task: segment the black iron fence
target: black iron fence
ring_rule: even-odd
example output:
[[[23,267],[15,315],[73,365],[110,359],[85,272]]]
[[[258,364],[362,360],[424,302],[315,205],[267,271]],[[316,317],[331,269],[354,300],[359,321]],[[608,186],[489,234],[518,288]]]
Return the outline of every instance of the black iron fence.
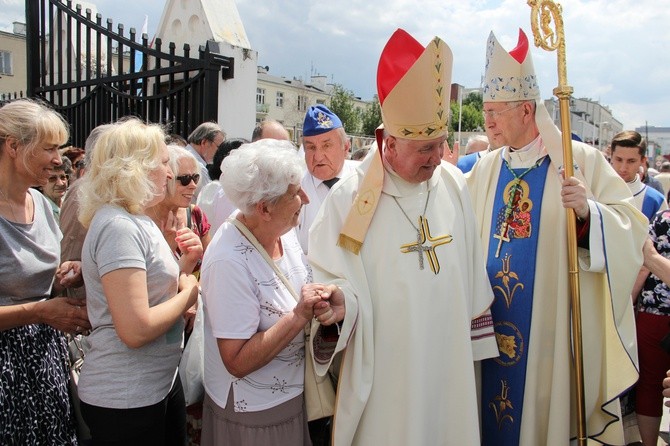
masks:
[[[40,99],[50,104],[63,115],[71,125],[71,144],[82,147],[90,131],[98,125],[113,122],[125,116],[134,115],[144,120],[168,125],[171,132],[186,137],[199,123],[217,120],[219,80],[233,78],[233,59],[210,52],[209,45],[202,45],[197,51],[197,58],[192,56],[190,46],[185,44],[181,55],[177,54],[175,44],[170,42],[166,52],[160,39],[150,42],[146,34],[140,36],[142,42],[136,42],[137,34],[132,27],[126,37],[123,24],[118,24],[115,32],[111,18],[104,25],[100,13],[93,18],[89,9],[83,12],[81,5],[72,6],[72,0],[26,0],[27,54],[28,65],[27,96]]]

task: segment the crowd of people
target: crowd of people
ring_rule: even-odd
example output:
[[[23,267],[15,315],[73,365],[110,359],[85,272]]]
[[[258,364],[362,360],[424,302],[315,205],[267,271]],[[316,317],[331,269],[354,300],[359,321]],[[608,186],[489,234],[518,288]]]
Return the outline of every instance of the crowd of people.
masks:
[[[486,48],[483,107],[486,136],[472,138],[462,159],[447,145],[452,57],[450,47],[437,36],[425,46],[400,28],[390,37],[380,57],[376,80],[383,121],[370,148],[354,157],[341,119],[323,103],[312,106],[305,113],[301,146],[297,148],[279,121],[259,122],[250,138],[228,138],[219,123],[202,123],[186,138],[168,134],[163,126],[126,118],[94,128],[83,149],[67,147],[68,125],[59,114],[35,100],[19,99],[0,108],[0,265],[6,279],[0,286],[0,444],[185,445],[540,445],[565,446],[578,436],[573,372],[567,222],[572,214],[576,221],[584,367],[584,421],[589,439],[607,445],[657,445],[664,396],[670,396],[670,217],[666,197],[645,182],[646,142],[636,131],[622,131],[611,141],[611,160],[589,145],[573,141],[574,176],[565,177],[561,134],[543,106],[527,37],[520,29],[517,47],[507,52],[491,32]],[[179,366],[185,344],[201,338],[203,387],[197,433],[187,428],[187,409]],[[70,391],[68,339],[84,336],[87,345],[75,402]],[[330,410],[313,413],[306,383],[312,378],[337,390]],[[637,427],[626,424],[623,398],[631,399]],[[77,412],[90,430],[90,439],[76,435]],[[193,335],[198,311],[205,318],[198,337]]]

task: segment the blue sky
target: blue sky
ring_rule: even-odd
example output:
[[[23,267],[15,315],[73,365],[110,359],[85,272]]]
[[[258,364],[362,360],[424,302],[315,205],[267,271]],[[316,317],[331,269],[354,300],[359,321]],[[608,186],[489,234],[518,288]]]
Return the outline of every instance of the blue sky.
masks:
[[[375,76],[378,57],[387,39],[397,27],[404,28],[424,45],[437,35],[450,46],[454,54],[453,82],[470,87],[479,87],[485,59],[485,45],[489,32],[493,31],[504,46],[509,49],[515,45],[519,26],[531,37],[530,8],[524,0],[421,0],[340,0],[328,2],[257,0],[236,0],[251,46],[259,53],[258,65],[269,66],[271,75],[308,78],[312,73],[326,75],[331,81],[342,85],[364,99],[370,99],[375,92]],[[648,125],[670,127],[670,33],[666,31],[670,20],[670,0],[562,0],[567,46],[568,82],[574,89],[574,96],[594,99],[609,107],[626,128]],[[157,27],[165,4],[164,0],[93,0],[103,17],[140,30],[146,13],[149,17],[150,38]],[[556,54],[533,47],[533,58],[543,98],[549,98],[557,84]],[[24,0],[1,0],[0,29],[11,29],[11,21],[24,19]],[[208,0],[216,3],[229,0]]]

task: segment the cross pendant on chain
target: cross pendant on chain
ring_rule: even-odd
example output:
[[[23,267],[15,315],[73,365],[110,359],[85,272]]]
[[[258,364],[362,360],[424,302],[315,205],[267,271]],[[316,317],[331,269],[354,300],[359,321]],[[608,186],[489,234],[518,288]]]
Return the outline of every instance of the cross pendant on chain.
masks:
[[[423,245],[425,239],[422,234],[421,231],[417,231],[417,243],[406,247],[406,252],[417,252],[418,256],[419,264],[419,269],[422,270],[424,269],[424,260],[423,253],[426,252],[431,251],[431,247]]]
[[[499,240],[495,256],[497,258],[499,258],[499,256],[501,248],[503,242],[509,242],[510,240],[508,236],[507,237],[508,227],[508,222],[506,221],[502,224],[500,234],[495,234],[493,237]]]

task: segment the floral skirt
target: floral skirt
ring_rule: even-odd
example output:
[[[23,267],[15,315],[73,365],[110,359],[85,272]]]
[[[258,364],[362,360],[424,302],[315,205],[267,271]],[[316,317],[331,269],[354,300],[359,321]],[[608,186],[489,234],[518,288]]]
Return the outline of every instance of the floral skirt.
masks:
[[[69,396],[69,371],[66,340],[64,335],[48,325],[36,324],[18,327],[0,332],[0,445],[77,445],[73,411]]]

